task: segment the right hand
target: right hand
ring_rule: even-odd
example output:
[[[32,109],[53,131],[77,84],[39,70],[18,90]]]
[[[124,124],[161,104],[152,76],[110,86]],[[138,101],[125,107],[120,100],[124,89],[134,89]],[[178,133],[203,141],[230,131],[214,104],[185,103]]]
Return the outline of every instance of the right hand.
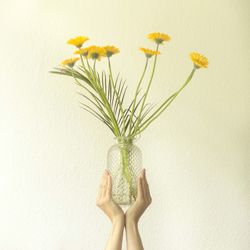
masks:
[[[151,203],[152,201],[149,188],[148,183],[146,178],[145,169],[143,169],[137,179],[137,196],[136,200],[126,212],[126,223],[128,222],[132,222],[137,223],[144,212]]]
[[[115,203],[112,198],[112,180],[110,175],[108,171],[106,169],[103,175],[101,183],[99,187],[99,192],[96,201],[96,205],[102,209],[105,214],[109,217],[113,224],[117,222],[120,222],[124,224],[124,213],[120,206]]]

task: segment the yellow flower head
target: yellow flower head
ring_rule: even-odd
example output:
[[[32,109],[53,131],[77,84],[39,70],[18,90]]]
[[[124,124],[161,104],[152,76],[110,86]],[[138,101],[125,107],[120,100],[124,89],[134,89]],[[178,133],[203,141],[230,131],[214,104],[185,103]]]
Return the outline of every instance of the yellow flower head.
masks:
[[[144,48],[140,48],[141,51],[144,52],[147,58],[151,58],[153,55],[157,55],[161,53],[158,51],[156,51]]]
[[[96,59],[100,61],[102,56],[105,56],[105,51],[103,47],[95,46],[91,46],[88,50],[88,58],[90,58],[96,60]]]
[[[104,56],[110,57],[114,54],[118,53],[121,51],[119,49],[113,46],[105,46],[103,47],[104,51]]]
[[[69,58],[71,59],[67,59],[61,62],[62,67],[63,66],[66,66],[73,67],[76,62],[77,61],[81,58]]]
[[[169,41],[171,39],[169,35],[157,32],[155,33],[151,33],[147,35],[147,38],[151,40],[152,40],[158,44],[161,44],[165,41]]]
[[[89,40],[89,38],[84,36],[79,36],[68,40],[67,43],[71,45],[73,45],[79,48],[81,48],[83,43],[88,40]]]
[[[190,57],[194,64],[194,65],[197,69],[200,68],[207,68],[208,66],[208,59],[204,56],[196,52],[192,52],[191,54],[190,52]]]
[[[88,55],[89,50],[93,47],[95,46],[88,46],[90,47],[81,48],[73,53],[75,54],[79,54],[84,56],[87,57]]]

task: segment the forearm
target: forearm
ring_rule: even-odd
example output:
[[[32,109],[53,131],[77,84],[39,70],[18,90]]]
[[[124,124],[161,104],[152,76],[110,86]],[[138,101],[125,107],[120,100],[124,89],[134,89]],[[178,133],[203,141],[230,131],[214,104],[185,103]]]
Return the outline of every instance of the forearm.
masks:
[[[113,221],[112,231],[109,237],[105,250],[121,250],[122,248],[123,231],[124,229],[124,220],[118,220],[114,222]]]
[[[138,227],[138,223],[132,220],[126,220],[125,229],[126,227],[126,234],[127,246],[127,250],[144,250],[143,246],[139,232]]]

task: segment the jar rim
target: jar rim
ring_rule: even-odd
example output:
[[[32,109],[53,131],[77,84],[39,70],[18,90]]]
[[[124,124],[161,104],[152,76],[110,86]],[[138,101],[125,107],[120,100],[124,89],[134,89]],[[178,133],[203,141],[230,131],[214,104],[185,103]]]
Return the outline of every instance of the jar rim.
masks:
[[[138,140],[140,137],[123,136],[118,136],[113,138],[117,141],[119,142],[117,143],[125,143],[123,142],[133,143],[133,142]]]

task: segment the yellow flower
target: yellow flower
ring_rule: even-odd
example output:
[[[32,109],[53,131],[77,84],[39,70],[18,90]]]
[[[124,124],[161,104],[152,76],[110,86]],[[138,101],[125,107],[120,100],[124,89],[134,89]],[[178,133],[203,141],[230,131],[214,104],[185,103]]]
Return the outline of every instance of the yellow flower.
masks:
[[[61,62],[62,67],[63,66],[66,66],[73,67],[76,62],[77,61],[81,58],[69,58],[71,59],[67,59]]]
[[[67,43],[71,45],[73,45],[79,48],[81,48],[83,43],[88,40],[89,40],[89,38],[84,36],[79,36],[68,40]]]
[[[197,69],[202,67],[207,68],[208,66],[208,59],[204,56],[196,52],[192,52],[191,54],[190,52],[190,57],[194,64],[194,65]]]
[[[144,52],[147,58],[151,58],[153,55],[157,55],[161,53],[158,51],[156,51],[144,48],[140,48],[141,51]]]
[[[171,39],[169,35],[162,33],[157,32],[155,33],[151,33],[147,35],[147,38],[151,40],[152,40],[158,44],[162,44],[165,41],[169,41]]]
[[[84,56],[87,57],[88,55],[89,50],[94,46],[90,46],[85,48],[80,48],[80,49],[74,52],[74,54],[79,54]]]
[[[91,46],[88,51],[88,58],[90,58],[96,60],[96,59],[100,61],[102,56],[105,56],[105,51],[103,47],[95,46]]]
[[[104,51],[104,56],[110,57],[114,54],[118,53],[121,51],[119,49],[113,46],[105,46],[103,47]]]

